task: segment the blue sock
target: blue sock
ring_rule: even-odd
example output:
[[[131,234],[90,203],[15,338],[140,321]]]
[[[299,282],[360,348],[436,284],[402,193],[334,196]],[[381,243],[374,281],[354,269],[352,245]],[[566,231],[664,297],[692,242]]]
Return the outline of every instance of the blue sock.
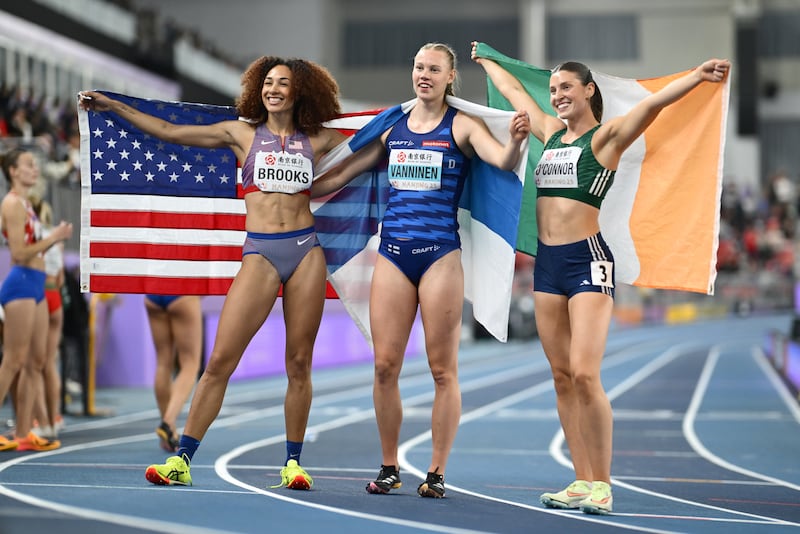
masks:
[[[291,459],[295,460],[299,463],[300,456],[302,451],[303,442],[295,442],[287,440],[286,443],[287,454],[286,463]]]
[[[193,456],[200,444],[200,441],[190,436],[184,434],[180,437],[179,446],[176,455],[180,457],[184,455],[191,461]]]

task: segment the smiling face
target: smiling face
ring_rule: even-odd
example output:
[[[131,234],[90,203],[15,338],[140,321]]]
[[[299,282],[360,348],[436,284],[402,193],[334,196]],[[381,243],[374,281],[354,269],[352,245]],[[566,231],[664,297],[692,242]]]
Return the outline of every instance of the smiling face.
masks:
[[[594,92],[594,83],[584,85],[576,72],[565,70],[558,70],[550,76],[550,102],[558,117],[565,120],[579,118],[585,113],[591,113],[590,99]]]
[[[412,81],[415,93],[418,98],[430,100],[443,99],[449,84],[453,83],[456,74],[449,57],[445,52],[434,49],[421,49],[415,57],[412,75]]]
[[[277,113],[283,111],[291,111],[294,105],[293,74],[290,68],[285,65],[275,65],[266,75],[263,83],[261,95],[265,107],[269,113]]]

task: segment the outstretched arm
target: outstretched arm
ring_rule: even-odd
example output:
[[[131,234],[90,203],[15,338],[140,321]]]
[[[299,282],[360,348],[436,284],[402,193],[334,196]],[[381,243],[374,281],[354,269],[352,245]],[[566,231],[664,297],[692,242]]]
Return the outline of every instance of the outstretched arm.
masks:
[[[493,83],[500,93],[508,100],[515,110],[527,112],[530,118],[530,133],[544,143],[554,132],[564,128],[564,124],[560,119],[544,112],[516,78],[493,60],[476,56],[477,42],[472,42],[472,49],[471,56],[474,61],[482,66]]]
[[[219,123],[207,125],[177,125],[140,111],[122,102],[112,99],[101,93],[94,91],[83,91],[78,94],[78,103],[81,108],[88,111],[110,111],[125,119],[139,129],[162,140],[173,143],[206,148],[233,147],[238,145],[233,131],[240,121],[223,121]]]
[[[329,194],[340,189],[357,176],[375,166],[385,154],[385,150],[381,136],[349,157],[314,180],[311,189],[311,197],[315,198]]]
[[[598,132],[605,137],[607,142],[616,153],[621,154],[655,119],[663,108],[679,100],[700,84],[704,82],[718,83],[724,80],[730,66],[729,60],[710,59],[680,78],[674,80],[655,93],[646,97],[637,104],[625,115],[611,120],[604,125],[605,132]]]

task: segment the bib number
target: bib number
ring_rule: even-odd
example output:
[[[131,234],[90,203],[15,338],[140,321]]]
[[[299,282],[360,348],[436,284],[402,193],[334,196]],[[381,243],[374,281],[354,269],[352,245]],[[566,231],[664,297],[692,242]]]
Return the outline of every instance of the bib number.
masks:
[[[312,162],[301,154],[290,154],[282,152],[270,152],[258,151],[255,158],[253,183],[263,192],[277,192],[293,194],[306,190],[311,186],[313,175],[313,169]]]
[[[614,287],[613,280],[613,262],[605,261],[592,261],[590,265],[591,271],[592,285],[612,288]]]
[[[544,151],[535,169],[535,181],[538,188],[576,188],[579,186],[578,179],[578,161],[582,152],[581,147],[564,147],[566,148],[550,149]]]
[[[405,149],[392,149],[389,156],[389,182],[396,189],[422,191],[436,190],[441,189],[441,184],[443,153],[429,150]]]

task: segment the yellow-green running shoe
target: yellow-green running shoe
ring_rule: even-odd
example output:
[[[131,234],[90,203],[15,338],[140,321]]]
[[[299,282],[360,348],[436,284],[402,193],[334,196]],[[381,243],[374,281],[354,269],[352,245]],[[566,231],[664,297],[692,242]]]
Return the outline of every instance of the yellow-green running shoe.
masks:
[[[540,497],[540,502],[549,508],[568,509],[576,509],[580,507],[581,502],[590,497],[592,490],[592,483],[584,480],[576,480],[560,492],[552,493],[543,493]]]
[[[7,451],[16,450],[18,446],[18,442],[15,440],[10,440],[4,436],[0,435],[0,451]]]
[[[580,503],[580,507],[581,511],[587,514],[606,515],[612,512],[613,504],[613,498],[611,488],[608,483],[600,481],[595,481],[592,486],[592,490],[590,496]]]
[[[159,485],[177,485],[192,486],[192,479],[190,474],[189,459],[184,455],[180,456],[172,456],[167,459],[165,464],[158,464],[150,465],[146,470],[145,477],[149,482]]]
[[[313,485],[313,480],[307,473],[298,463],[296,460],[291,459],[287,462],[286,466],[281,469],[281,482],[279,485],[271,486],[271,488],[279,488],[284,486],[290,489],[301,490],[309,490]]]

